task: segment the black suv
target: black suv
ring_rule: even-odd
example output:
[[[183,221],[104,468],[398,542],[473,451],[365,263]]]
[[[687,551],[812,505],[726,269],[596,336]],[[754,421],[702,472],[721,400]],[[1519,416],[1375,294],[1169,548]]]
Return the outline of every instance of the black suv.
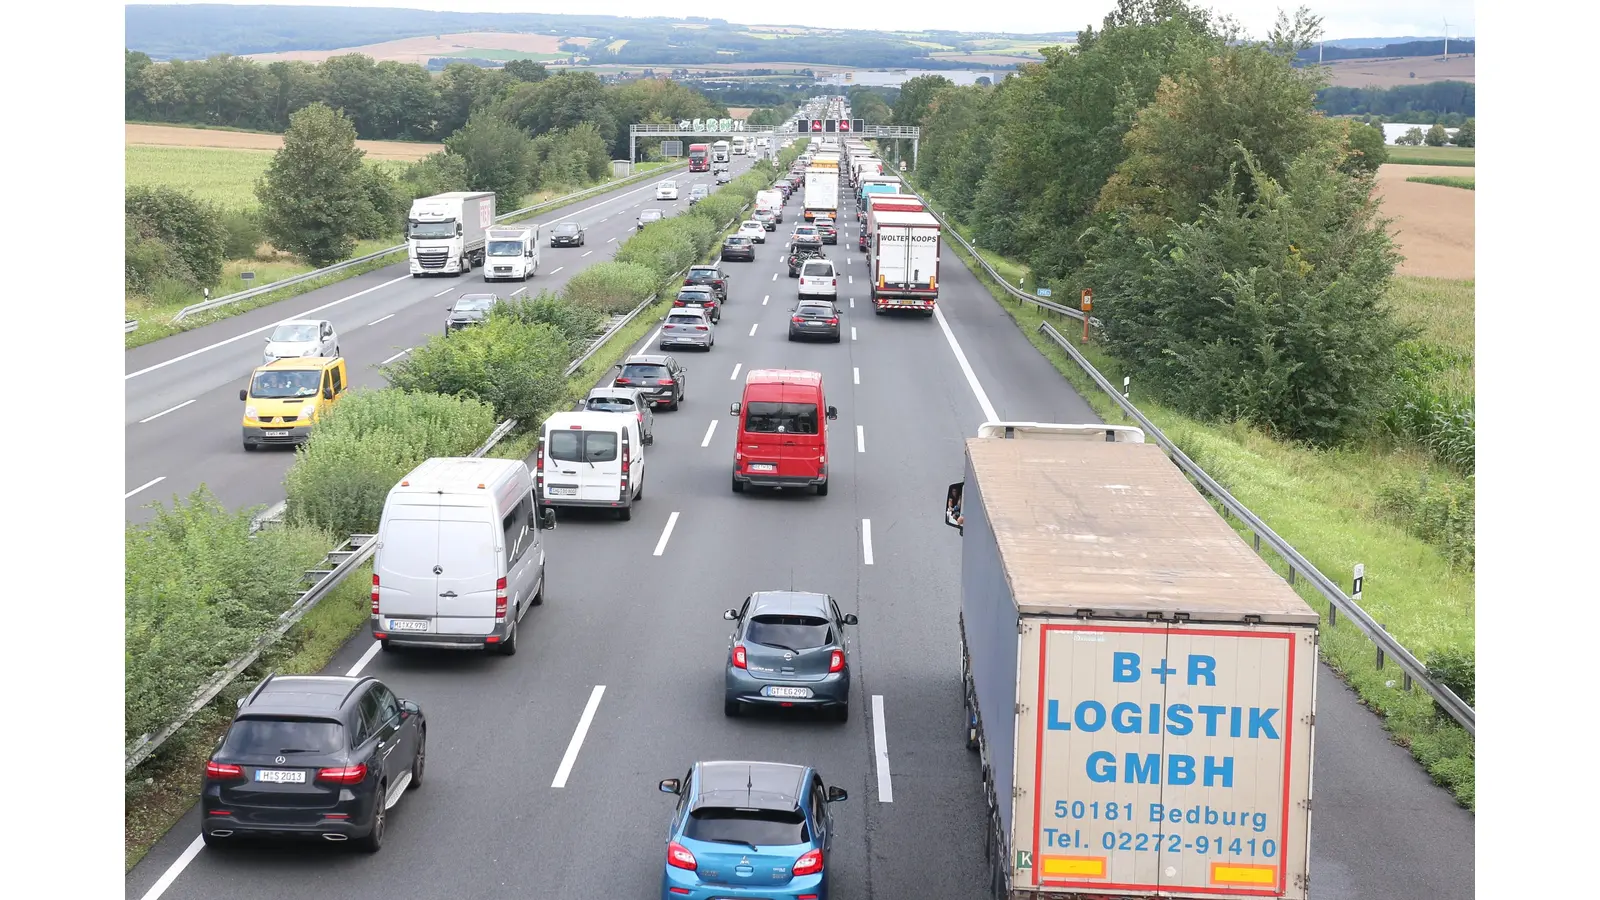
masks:
[[[215,847],[234,837],[318,837],[335,842],[354,840],[363,851],[376,853],[382,846],[387,812],[409,788],[421,785],[425,761],[426,720],[416,703],[398,698],[385,684],[373,677],[270,675],[240,702],[235,718],[206,763],[201,800],[203,841]]]
[[[686,308],[703,308],[712,322],[720,322],[721,312],[721,303],[711,286],[695,285],[680,287],[673,303],[673,307]]]
[[[735,235],[725,238],[720,253],[720,258],[725,261],[739,259],[751,262],[755,261],[755,248],[752,239]]]
[[[688,271],[683,281],[683,285],[708,286],[714,290],[720,302],[726,302],[728,297],[728,276],[723,271],[718,263],[693,265]]]
[[[637,354],[626,358],[621,365],[621,370],[614,380],[613,386],[638,388],[653,406],[676,410],[685,398],[686,382],[686,370],[672,356],[649,354]]]
[[[550,231],[550,244],[552,248],[559,246],[583,246],[585,242],[585,230],[577,223],[568,221],[555,224]]]

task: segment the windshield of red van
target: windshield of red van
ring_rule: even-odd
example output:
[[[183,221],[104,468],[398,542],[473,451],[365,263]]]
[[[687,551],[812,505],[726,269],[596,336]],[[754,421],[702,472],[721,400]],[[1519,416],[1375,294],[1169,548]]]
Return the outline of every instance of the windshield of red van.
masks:
[[[751,433],[781,433],[814,435],[818,433],[818,408],[816,404],[754,401],[747,404],[745,408],[746,415],[745,430]]]

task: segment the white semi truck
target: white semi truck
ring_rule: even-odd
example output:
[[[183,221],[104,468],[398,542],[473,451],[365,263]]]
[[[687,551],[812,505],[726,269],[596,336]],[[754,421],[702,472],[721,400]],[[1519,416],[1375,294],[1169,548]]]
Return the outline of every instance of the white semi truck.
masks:
[[[944,521],[961,531],[961,636],[969,748],[981,753],[992,861],[1004,881],[996,895],[1011,900],[1071,898],[1181,898],[1306,900],[1308,883],[1318,616],[1235,532],[1140,429],[1128,426],[988,422],[966,443],[964,480],[948,488]]]
[[[929,317],[933,316],[937,301],[942,230],[938,220],[928,212],[887,209],[876,202],[867,219],[867,245],[871,300],[876,314],[883,315],[892,310],[918,311]]]
[[[526,224],[493,227],[488,229],[484,281],[517,280],[524,282],[536,273],[540,260],[540,237],[538,224]]]
[[[414,278],[429,274],[465,274],[484,263],[487,231],[493,226],[496,213],[496,195],[492,192],[450,192],[414,200],[408,216],[407,235],[410,272]]]
[[[831,167],[816,166],[814,161],[812,166],[808,167],[805,173],[803,204],[803,219],[808,222],[819,216],[836,217],[839,197],[839,171],[836,164]]]

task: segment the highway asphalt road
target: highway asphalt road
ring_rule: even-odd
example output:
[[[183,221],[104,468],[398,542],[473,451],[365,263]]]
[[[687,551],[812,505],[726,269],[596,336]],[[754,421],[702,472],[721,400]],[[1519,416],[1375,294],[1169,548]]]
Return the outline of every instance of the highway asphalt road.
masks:
[[[832,259],[850,259],[840,286],[844,333],[840,344],[789,344],[785,328],[796,285],[779,266],[780,244],[759,247],[755,264],[732,263],[735,286],[712,352],[679,352],[690,373],[682,410],[658,413],[642,503],[628,524],[601,514],[566,513],[548,540],[548,602],[530,613],[517,657],[380,652],[365,633],[345,647],[328,671],[377,675],[427,710],[431,732],[428,783],[394,808],[384,851],[372,858],[329,845],[204,850],[193,811],[125,879],[128,900],[443,897],[465,900],[531,895],[589,899],[657,896],[671,799],[656,792],[658,779],[681,776],[695,759],[772,759],[812,764],[851,796],[835,809],[839,839],[830,860],[836,897],[973,900],[987,895],[977,755],[965,751],[958,633],[959,537],[941,523],[945,485],[961,476],[962,442],[993,409],[1000,417],[1063,422],[1096,420],[1088,406],[1034,349],[970,272],[949,256],[942,270],[940,318],[875,317],[865,307],[852,223]],[[1319,900],[1466,900],[1474,896],[1472,818],[1437,787],[1326,668],[1319,679],[1311,894]],[[845,724],[775,715],[725,719],[719,706],[729,626],[719,615],[754,590],[791,587],[831,592],[845,611],[857,613],[851,719]],[[819,370],[840,417],[830,427],[831,495],[730,493],[733,403],[749,368],[781,366]]]
[[[229,508],[275,503],[283,498],[282,478],[295,457],[289,448],[271,448],[250,454],[241,443],[242,406],[237,394],[261,360],[267,334],[276,323],[291,318],[325,318],[334,323],[353,387],[380,386],[386,382],[376,368],[442,331],[447,309],[461,293],[484,292],[521,296],[559,288],[590,263],[610,259],[618,246],[634,232],[639,211],[654,206],[675,214],[687,209],[690,185],[712,182],[712,174],[674,173],[680,187],[679,201],[655,201],[655,180],[620,188],[534,219],[544,227],[559,221],[577,221],[587,229],[583,248],[551,248],[545,236],[538,273],[526,282],[484,282],[481,268],[466,276],[409,277],[406,263],[399,263],[128,351],[125,364],[126,516],[131,523],[149,520],[151,501],[167,502],[204,484]],[[736,176],[751,163],[742,158],[733,165]]]

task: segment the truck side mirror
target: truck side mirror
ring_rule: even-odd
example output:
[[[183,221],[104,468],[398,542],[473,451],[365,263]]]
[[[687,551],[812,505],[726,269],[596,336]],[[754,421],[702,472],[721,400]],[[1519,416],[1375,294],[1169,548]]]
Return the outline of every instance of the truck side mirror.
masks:
[[[540,527],[543,530],[553,530],[556,526],[556,515],[554,509],[550,508],[545,508],[541,514]]]
[[[329,388],[324,388],[322,393],[323,399],[332,400],[334,396],[332,388],[328,387]]]
[[[827,419],[832,420],[836,420],[838,417],[837,409],[833,406],[828,406],[826,412]]]
[[[955,528],[964,535],[964,517],[962,513],[962,502],[964,491],[964,482],[950,484],[947,491],[947,501],[945,513],[945,523],[949,526]]]
[[[737,417],[739,415],[741,408],[741,402],[735,402],[730,405],[730,415]],[[243,393],[241,390],[241,400]]]

